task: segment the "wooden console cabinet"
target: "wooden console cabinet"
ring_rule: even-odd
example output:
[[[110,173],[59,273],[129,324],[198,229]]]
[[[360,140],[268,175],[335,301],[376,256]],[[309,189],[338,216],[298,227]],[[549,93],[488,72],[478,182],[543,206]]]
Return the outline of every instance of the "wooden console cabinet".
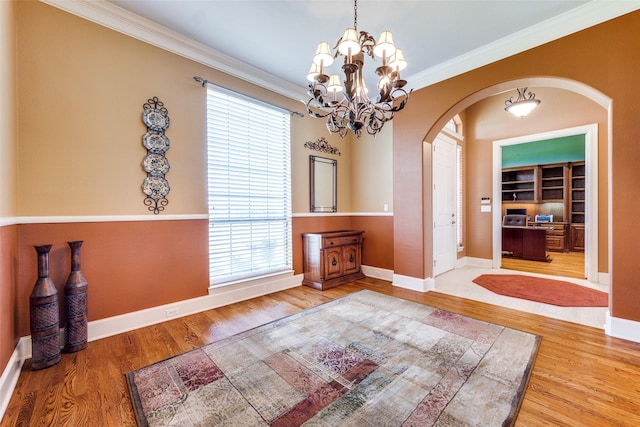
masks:
[[[361,270],[362,239],[363,231],[342,230],[329,232],[303,234],[303,269],[304,275],[303,284],[320,290],[324,290],[360,279],[365,277]]]

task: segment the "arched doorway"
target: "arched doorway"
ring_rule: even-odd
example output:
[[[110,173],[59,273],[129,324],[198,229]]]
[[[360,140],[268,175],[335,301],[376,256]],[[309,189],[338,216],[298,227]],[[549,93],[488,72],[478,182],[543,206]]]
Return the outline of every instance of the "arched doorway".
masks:
[[[590,87],[578,82],[545,77],[514,80],[489,87],[469,95],[458,102],[446,112],[428,133],[426,139],[433,138],[442,127],[444,123],[454,115],[462,112],[484,99],[503,93],[507,99],[506,94],[521,86],[538,87],[545,87],[569,91],[587,99],[603,111],[604,118],[599,130],[600,135],[604,134],[598,155],[597,147],[590,153],[595,160],[599,159],[603,170],[598,178],[596,173],[592,174],[594,180],[602,183],[603,177],[605,183],[610,181],[610,171],[608,154],[611,143],[611,99]],[[603,182],[600,194],[600,202],[594,204],[595,213],[590,214],[593,221],[597,218],[598,210],[605,215],[600,222],[601,226],[588,227],[589,231],[596,233],[594,237],[589,238],[590,249],[595,256],[595,261],[589,263],[592,268],[592,272],[587,274],[593,282],[608,283],[607,261],[611,251],[606,224],[608,220],[606,216],[610,201],[610,196]],[[500,264],[494,265],[494,252],[500,253],[498,244],[496,244],[493,231],[500,222],[500,209],[493,204],[492,212],[485,223],[470,222],[475,228],[490,229],[488,236],[491,242],[489,253],[478,255],[474,253],[470,258],[491,260],[490,267],[499,268]],[[491,170],[491,189],[487,194],[473,193],[466,197],[469,212],[480,211],[480,196],[492,196],[492,204],[499,203],[499,198],[493,189],[497,180],[498,172]],[[500,163],[490,156],[484,160],[495,165]],[[596,199],[599,195],[596,190],[592,195],[592,199]],[[605,256],[598,260],[598,254]],[[473,228],[468,224],[467,229]],[[472,215],[470,221],[474,221]],[[425,242],[426,245],[433,242]],[[584,132],[595,132],[588,130]]]

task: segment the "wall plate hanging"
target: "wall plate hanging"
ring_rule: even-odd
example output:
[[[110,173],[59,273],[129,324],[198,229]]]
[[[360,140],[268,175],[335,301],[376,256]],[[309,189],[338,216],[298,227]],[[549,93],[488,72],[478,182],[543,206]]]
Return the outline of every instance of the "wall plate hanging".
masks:
[[[142,166],[147,175],[142,185],[142,189],[145,196],[144,203],[155,215],[163,211],[168,203],[167,196],[170,190],[169,184],[165,177],[170,169],[169,160],[164,156],[170,145],[169,139],[164,133],[170,123],[168,111],[157,97],[153,97],[143,104],[142,122],[147,126],[147,131],[142,138],[143,146],[147,149],[147,154],[143,160]]]
[[[315,141],[309,141],[305,142],[304,147],[309,149],[326,153],[340,156],[341,154],[338,148],[331,145],[324,137],[321,137]]]

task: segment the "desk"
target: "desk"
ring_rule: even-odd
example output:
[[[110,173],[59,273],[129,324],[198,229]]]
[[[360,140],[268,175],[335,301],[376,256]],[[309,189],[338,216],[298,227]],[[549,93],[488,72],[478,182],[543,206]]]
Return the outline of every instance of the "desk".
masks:
[[[548,261],[546,254],[546,234],[549,227],[530,227],[508,226],[502,226],[502,251],[510,252],[516,257],[526,260],[543,261]]]

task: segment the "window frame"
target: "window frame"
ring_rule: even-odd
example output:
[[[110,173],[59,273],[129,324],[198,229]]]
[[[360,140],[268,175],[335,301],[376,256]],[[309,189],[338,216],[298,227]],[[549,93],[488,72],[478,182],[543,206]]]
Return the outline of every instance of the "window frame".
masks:
[[[210,288],[245,282],[282,273],[291,273],[292,266],[291,164],[290,115],[289,111],[242,94],[209,83],[207,87],[206,116],[207,136],[206,150],[207,156],[208,246]]]

